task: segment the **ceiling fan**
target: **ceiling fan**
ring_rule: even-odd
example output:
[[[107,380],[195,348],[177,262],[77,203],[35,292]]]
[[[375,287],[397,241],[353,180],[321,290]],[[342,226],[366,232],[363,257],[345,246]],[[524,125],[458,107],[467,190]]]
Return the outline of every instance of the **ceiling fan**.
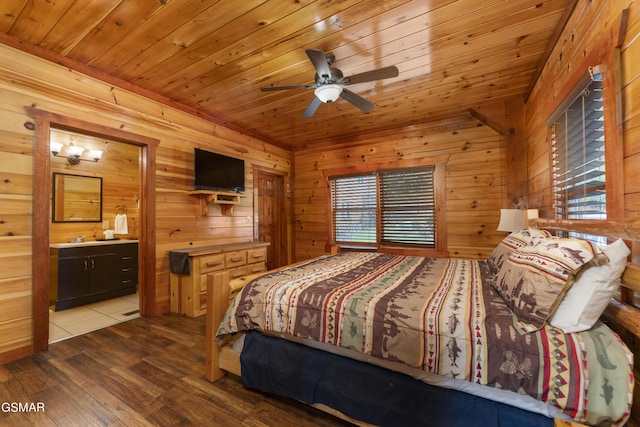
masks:
[[[313,115],[321,103],[331,103],[341,97],[363,111],[368,112],[375,108],[373,104],[345,87],[350,85],[388,78],[397,77],[399,73],[396,66],[391,66],[356,74],[344,78],[342,71],[331,66],[335,60],[335,56],[316,49],[306,49],[306,52],[316,71],[315,78],[315,84],[305,84],[282,86],[270,86],[261,88],[262,91],[269,91],[295,89],[314,89],[315,97],[304,113],[302,118],[309,118]]]

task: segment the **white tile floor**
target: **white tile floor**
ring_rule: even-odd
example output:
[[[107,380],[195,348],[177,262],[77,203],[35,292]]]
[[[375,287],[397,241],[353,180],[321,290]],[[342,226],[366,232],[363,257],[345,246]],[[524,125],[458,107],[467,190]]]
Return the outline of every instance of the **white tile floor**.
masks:
[[[68,338],[86,333],[135,318],[139,317],[139,297],[137,293],[82,306],[72,308],[56,312],[52,310],[49,311],[50,328],[49,337],[49,343],[60,341]]]

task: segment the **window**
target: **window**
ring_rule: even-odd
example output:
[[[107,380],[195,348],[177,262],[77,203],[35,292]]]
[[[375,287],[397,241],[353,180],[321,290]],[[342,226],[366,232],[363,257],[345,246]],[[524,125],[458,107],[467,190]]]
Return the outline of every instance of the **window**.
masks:
[[[334,242],[343,245],[372,246],[393,245],[429,248],[436,248],[436,203],[434,177],[435,166],[426,167],[382,170],[361,175],[330,177]]]
[[[376,219],[377,211],[376,188],[376,178],[375,174],[335,178],[331,180],[332,206],[334,230],[334,242],[339,243],[362,243],[367,244],[376,243],[376,230],[377,226]]]
[[[434,168],[422,169],[383,171],[379,172],[380,186],[381,242],[390,244],[419,245],[429,247],[435,247],[435,206],[434,183]]]
[[[554,120],[552,127],[553,176],[554,184],[554,206],[557,218],[602,219],[606,218],[605,170],[604,147],[604,114],[602,94],[602,81],[592,80],[567,109]]]
[[[556,218],[581,219],[606,219],[606,200],[604,114],[602,90],[602,82],[599,75],[592,75],[588,82],[580,84],[581,92],[570,101],[570,105],[557,113],[551,122],[552,138],[553,184],[554,207]]]

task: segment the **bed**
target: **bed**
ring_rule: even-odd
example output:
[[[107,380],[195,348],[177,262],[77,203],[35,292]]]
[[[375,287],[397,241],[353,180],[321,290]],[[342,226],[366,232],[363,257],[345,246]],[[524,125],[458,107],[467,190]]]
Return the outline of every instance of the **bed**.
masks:
[[[208,276],[207,345],[207,379],[214,381],[228,371],[239,375],[248,387],[297,399],[359,424],[388,425],[497,425],[544,426],[578,421],[589,425],[623,425],[631,415],[634,385],[632,348],[640,317],[632,306],[610,301],[622,275],[622,301],[626,298],[626,288],[639,289],[636,265],[627,262],[629,250],[640,237],[637,228],[640,220],[598,221],[535,220],[530,229],[508,235],[487,260],[442,259],[363,252],[349,252],[330,254],[260,275],[229,281],[225,272]],[[609,244],[599,246],[581,239],[556,237],[547,232],[575,230],[610,237]],[[603,318],[621,334],[617,334],[599,318],[606,307]]]

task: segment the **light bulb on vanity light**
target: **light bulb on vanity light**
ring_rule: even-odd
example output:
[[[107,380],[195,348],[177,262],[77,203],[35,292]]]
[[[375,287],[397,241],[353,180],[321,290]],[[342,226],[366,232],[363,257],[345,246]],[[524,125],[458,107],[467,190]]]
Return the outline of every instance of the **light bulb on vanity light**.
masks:
[[[93,150],[89,150],[89,157],[92,159],[96,162],[97,162],[101,159],[103,152],[102,150],[98,150],[92,149]]]

